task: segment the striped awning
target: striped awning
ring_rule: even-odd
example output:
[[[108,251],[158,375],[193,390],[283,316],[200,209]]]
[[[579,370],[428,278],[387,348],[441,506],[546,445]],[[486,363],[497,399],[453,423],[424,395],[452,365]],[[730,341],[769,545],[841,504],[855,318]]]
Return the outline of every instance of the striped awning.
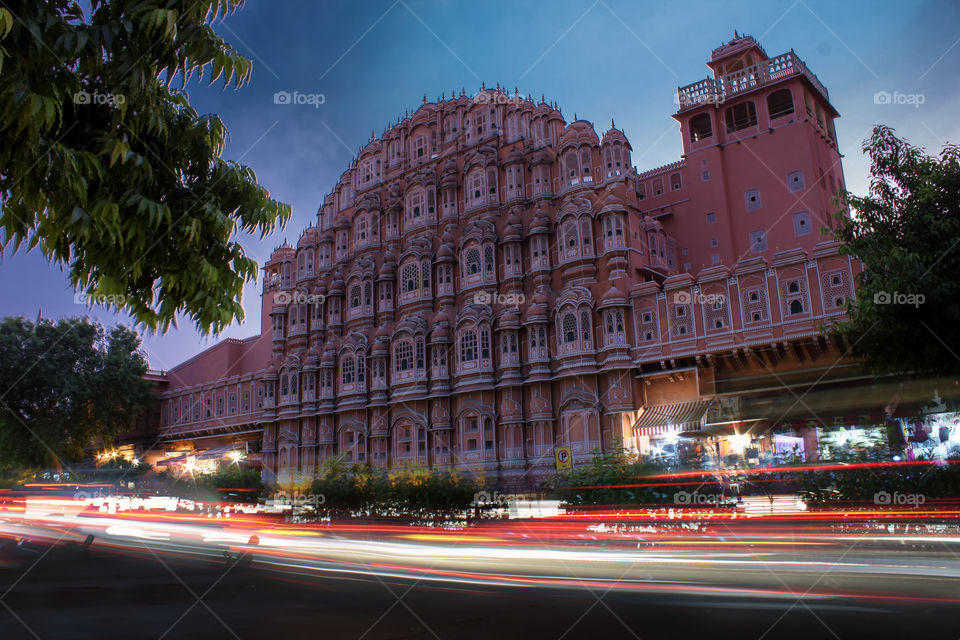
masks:
[[[637,435],[655,435],[674,431],[679,432],[700,429],[710,400],[681,403],[649,406],[645,408],[633,428]]]

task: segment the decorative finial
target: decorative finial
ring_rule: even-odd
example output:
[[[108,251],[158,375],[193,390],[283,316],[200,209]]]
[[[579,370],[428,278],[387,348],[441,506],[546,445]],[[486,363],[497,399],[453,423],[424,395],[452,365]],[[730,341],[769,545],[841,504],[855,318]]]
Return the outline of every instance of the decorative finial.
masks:
[[[427,103],[427,98],[425,93],[423,96],[423,104],[426,105]]]
[[[485,82],[482,82],[481,87],[481,91],[485,91]]]
[[[734,39],[738,39],[739,37],[739,35],[736,29],[735,30],[735,34]]]
[[[613,118],[611,118],[611,128],[614,129],[615,129],[615,123]]]
[[[441,99],[441,101],[445,101],[445,92],[442,92]]]

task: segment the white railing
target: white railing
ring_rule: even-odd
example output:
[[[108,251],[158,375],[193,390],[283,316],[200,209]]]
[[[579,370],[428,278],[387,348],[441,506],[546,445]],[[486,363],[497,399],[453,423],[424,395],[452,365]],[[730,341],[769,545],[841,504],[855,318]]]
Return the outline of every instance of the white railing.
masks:
[[[740,70],[715,78],[706,78],[684,87],[678,88],[678,103],[681,110],[708,103],[720,103],[737,94],[792,75],[804,75],[825,99],[829,100],[827,89],[795,54],[788,52]]]

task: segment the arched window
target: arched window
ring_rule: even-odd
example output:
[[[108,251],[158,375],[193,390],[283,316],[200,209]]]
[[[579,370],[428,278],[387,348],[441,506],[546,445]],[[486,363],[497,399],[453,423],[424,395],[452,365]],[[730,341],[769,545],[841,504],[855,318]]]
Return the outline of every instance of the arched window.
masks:
[[[420,162],[426,155],[426,149],[427,143],[426,136],[421,134],[415,137],[413,144],[413,149],[414,157]]]
[[[622,175],[625,151],[620,143],[611,143],[606,146],[604,153],[604,160],[606,164],[607,173],[607,177],[614,177]]]
[[[350,289],[350,306],[351,310],[360,308],[362,303],[361,294],[361,288],[359,284],[353,284]]]
[[[431,279],[431,264],[429,260],[421,261],[421,279],[422,287],[424,290],[423,294],[428,296],[430,295]]]
[[[490,203],[498,202],[497,190],[498,182],[498,170],[496,166],[489,166],[486,171],[487,202],[492,202]]]
[[[424,219],[423,213],[424,201],[423,189],[415,189],[408,195],[407,200],[405,214],[405,220],[408,227],[422,223]]]
[[[786,115],[794,112],[794,106],[791,91],[786,88],[772,92],[767,98],[768,115],[772,119]]]
[[[347,355],[343,357],[341,364],[341,381],[344,386],[353,384],[355,379],[355,361],[353,355]]]
[[[367,244],[369,240],[369,220],[367,214],[362,214],[357,217],[355,232],[355,237],[359,247]]]
[[[581,252],[584,255],[593,255],[593,250],[591,222],[589,216],[582,216],[580,220]]]
[[[474,362],[477,358],[477,343],[475,330],[465,330],[461,336],[460,341],[460,358],[462,363],[467,363]]]
[[[691,118],[689,125],[690,142],[697,142],[712,137],[712,124],[710,115],[705,112]]]
[[[589,147],[583,146],[580,150],[580,174],[581,172],[583,182],[588,182],[592,181],[592,164],[591,151]]]
[[[603,222],[604,236],[604,242],[606,249],[610,249],[621,248],[625,246],[623,224],[622,218],[619,214],[611,213],[606,216]]]
[[[576,317],[574,313],[569,312],[563,315],[562,324],[562,332],[563,342],[568,344],[577,342],[577,330]]]
[[[561,353],[575,353],[592,350],[592,331],[590,313],[586,308],[582,308],[578,311],[573,309],[562,312],[559,318],[560,349]]]
[[[675,173],[670,176],[671,190],[675,191],[680,189],[682,185],[681,177],[680,173]]]
[[[413,369],[413,350],[412,345],[408,340],[404,340],[397,343],[394,350],[394,369],[396,373],[401,374]]]
[[[467,266],[467,275],[472,275],[479,274],[481,270],[481,255],[478,247],[471,247],[467,252],[467,258],[466,262]]]
[[[402,293],[409,293],[416,292],[420,289],[419,272],[418,264],[412,262],[404,266],[401,279],[402,287],[401,289]]]
[[[483,203],[485,199],[484,195],[486,190],[486,186],[485,173],[483,169],[479,167],[474,167],[467,176],[467,200],[468,206],[477,206]]]
[[[532,327],[528,329],[529,349],[530,359],[547,359],[546,338],[546,329],[543,327]]]
[[[586,311],[581,311],[580,317],[581,323],[581,340],[584,346],[588,346],[591,341],[592,332],[591,329],[590,314]]]
[[[483,261],[484,263],[484,273],[492,277],[494,270],[494,262],[495,262],[493,245],[487,243],[484,247]]]
[[[804,310],[803,309],[803,303],[799,300],[793,300],[790,304],[790,314],[802,314]]]
[[[566,178],[569,184],[573,185],[579,183],[579,169],[576,152],[570,149],[564,156],[564,167]]]
[[[435,188],[431,187],[426,190],[426,213],[425,217],[427,222],[431,222],[436,220],[436,193]]]
[[[748,101],[728,107],[725,114],[726,127],[728,132],[733,132],[751,127],[757,125],[757,117],[755,107],[753,101]]]

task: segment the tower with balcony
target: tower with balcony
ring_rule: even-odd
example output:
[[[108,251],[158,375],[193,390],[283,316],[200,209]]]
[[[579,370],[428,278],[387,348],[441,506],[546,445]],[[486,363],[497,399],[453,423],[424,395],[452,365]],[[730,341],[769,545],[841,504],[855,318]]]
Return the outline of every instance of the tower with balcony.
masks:
[[[688,250],[684,261],[692,272],[718,264],[731,264],[758,254],[768,257],[781,250],[798,246],[808,250],[823,239],[818,230],[837,225],[833,216],[839,211],[833,197],[844,185],[834,120],[839,114],[829,101],[828,91],[793,50],[770,57],[753,37],[740,35],[712,52],[708,65],[711,76],[677,90],[679,108],[674,118],[680,123],[684,154],[682,184],[691,201],[664,226],[683,229]],[[668,187],[672,192],[678,185],[672,181]]]

